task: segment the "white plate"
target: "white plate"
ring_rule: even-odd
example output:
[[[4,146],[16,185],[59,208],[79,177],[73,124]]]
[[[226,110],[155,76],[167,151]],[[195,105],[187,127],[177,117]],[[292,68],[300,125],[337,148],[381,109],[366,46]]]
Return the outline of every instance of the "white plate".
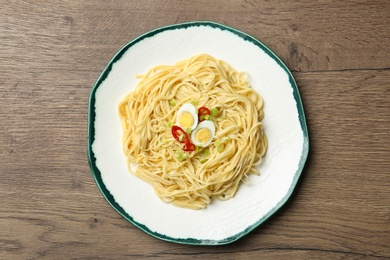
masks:
[[[202,21],[171,25],[151,31],[130,42],[117,53],[104,70],[91,91],[89,109],[89,132],[88,153],[91,170],[101,192],[113,208],[127,220],[147,233],[160,239],[178,243],[210,245],[224,244],[233,242],[257,227],[274,213],[287,201],[293,190],[304,166],[309,150],[308,133],[303,109],[297,86],[289,70],[275,54],[258,40],[238,30],[216,23]],[[268,138],[269,146],[260,169],[261,176],[251,176],[250,185],[242,184],[234,198],[226,201],[213,201],[205,210],[193,210],[176,207],[162,202],[155,194],[151,186],[128,172],[121,142],[122,131],[118,113],[118,105],[125,95],[134,89],[137,83],[136,75],[144,73],[156,65],[174,63],[200,53],[205,53],[226,61],[238,70],[248,72],[251,85],[264,98],[264,129]]]

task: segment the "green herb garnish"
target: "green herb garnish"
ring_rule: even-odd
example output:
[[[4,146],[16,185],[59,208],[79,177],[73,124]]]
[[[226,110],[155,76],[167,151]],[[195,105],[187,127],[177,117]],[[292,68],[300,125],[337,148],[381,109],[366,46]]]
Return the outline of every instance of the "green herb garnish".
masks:
[[[200,146],[196,146],[196,148],[195,152],[198,152],[202,150],[202,147]]]
[[[196,106],[200,103],[196,100],[193,100],[189,102],[191,103],[191,104],[195,106]]]
[[[219,114],[219,110],[216,108],[212,108],[210,111],[210,115],[213,117],[217,116]]]
[[[175,100],[173,99],[172,98],[169,102],[169,103],[171,106],[175,106],[176,104]]]
[[[182,162],[187,156],[185,153],[181,152],[180,152],[176,154],[176,158],[177,158],[179,162]]]
[[[232,140],[231,139],[231,137],[225,137],[222,139],[224,143],[225,142]]]
[[[222,144],[223,145],[219,145],[217,148],[217,150],[220,154],[221,153],[224,151],[225,146]]]

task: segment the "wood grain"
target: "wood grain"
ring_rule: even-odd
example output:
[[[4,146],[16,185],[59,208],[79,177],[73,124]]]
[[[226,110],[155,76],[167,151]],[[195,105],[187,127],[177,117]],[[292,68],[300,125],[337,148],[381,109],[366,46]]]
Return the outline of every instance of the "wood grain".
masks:
[[[390,258],[390,26],[390,6],[387,1],[292,1],[287,3],[272,1],[85,1],[1,1],[0,20],[0,170],[1,177],[0,188],[1,209],[0,214],[0,259],[122,259],[151,257],[165,259],[195,258],[232,259],[262,258],[267,259],[363,259]],[[251,34],[269,46],[289,67],[297,81],[306,113],[311,145],[309,158],[297,188],[292,197],[282,209],[264,224],[237,242],[225,246],[211,247],[199,247],[169,243],[153,238],[134,227],[115,212],[102,197],[90,172],[86,155],[88,99],[91,88],[106,65],[119,48],[129,41],[151,29],[173,23],[194,20],[211,20],[231,26]]]

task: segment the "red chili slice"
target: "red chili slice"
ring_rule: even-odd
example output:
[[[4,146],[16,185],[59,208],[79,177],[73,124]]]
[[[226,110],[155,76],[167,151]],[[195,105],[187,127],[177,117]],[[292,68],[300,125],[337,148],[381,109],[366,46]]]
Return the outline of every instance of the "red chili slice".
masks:
[[[182,143],[185,143],[183,150],[186,151],[194,151],[196,148],[197,147],[193,144],[192,144],[190,139],[187,133],[180,127],[175,125],[173,126],[171,131],[174,138],[178,141]],[[181,133],[184,137],[184,140],[180,140]]]
[[[208,115],[212,114],[211,113],[209,109],[205,107],[200,107],[198,110],[198,118],[199,122],[201,122],[205,120],[205,116]]]
[[[181,127],[174,125],[172,127],[172,134],[175,139],[180,142],[183,143],[187,142],[188,138],[189,139],[188,135]],[[182,133],[184,136],[184,140],[180,140],[180,136]],[[181,134],[180,133],[181,131]]]
[[[183,149],[185,151],[193,151],[197,148],[196,147],[193,143],[189,142],[190,143],[186,143]]]

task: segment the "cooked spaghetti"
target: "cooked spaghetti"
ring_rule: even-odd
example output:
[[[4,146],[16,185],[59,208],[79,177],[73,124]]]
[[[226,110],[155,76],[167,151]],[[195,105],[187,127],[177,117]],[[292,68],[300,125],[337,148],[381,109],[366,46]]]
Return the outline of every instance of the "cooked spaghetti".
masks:
[[[165,65],[157,66],[149,70],[146,75],[140,76],[140,80],[134,91],[128,94],[119,105],[119,113],[123,130],[123,149],[127,158],[129,170],[138,177],[152,185],[156,193],[163,201],[177,206],[195,209],[205,208],[213,198],[225,200],[233,197],[238,189],[241,182],[249,182],[249,174],[258,174],[256,166],[260,164],[267,148],[267,141],[261,120],[263,119],[263,100],[249,85],[247,74],[239,72],[227,63],[204,53],[179,62],[175,65]],[[207,118],[215,124],[215,134],[210,144],[206,147],[197,146],[194,151],[184,151],[182,143],[178,142],[172,134],[172,127],[175,123],[179,108],[185,103],[192,103],[197,108],[206,107],[217,112]]]

